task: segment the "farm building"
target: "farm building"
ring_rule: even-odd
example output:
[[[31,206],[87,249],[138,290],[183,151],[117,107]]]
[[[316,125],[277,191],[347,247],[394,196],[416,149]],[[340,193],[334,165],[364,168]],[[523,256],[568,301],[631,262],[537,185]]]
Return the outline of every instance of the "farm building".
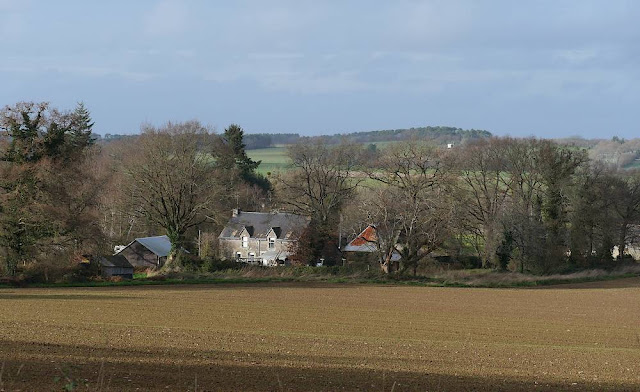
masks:
[[[376,252],[378,251],[377,244],[377,237],[375,225],[368,225],[363,231],[346,245],[343,250],[345,256],[348,262],[361,261],[369,261],[376,258]],[[390,260],[395,262],[400,260],[400,254],[396,251],[394,251]]]
[[[299,236],[308,226],[310,222],[309,217],[288,213],[270,212],[272,213],[246,212],[234,209],[231,217],[219,236],[219,241],[222,257],[229,259],[266,265],[286,264],[292,246],[296,243]]]
[[[135,267],[161,268],[165,261],[171,250],[171,244],[169,239],[166,235],[150,237],[137,238],[115,254],[124,256],[129,263]]]
[[[98,261],[100,268],[101,275],[105,277],[109,277],[118,276],[122,277],[126,279],[133,279],[133,272],[134,266],[122,255],[116,255],[102,256],[98,257]]]

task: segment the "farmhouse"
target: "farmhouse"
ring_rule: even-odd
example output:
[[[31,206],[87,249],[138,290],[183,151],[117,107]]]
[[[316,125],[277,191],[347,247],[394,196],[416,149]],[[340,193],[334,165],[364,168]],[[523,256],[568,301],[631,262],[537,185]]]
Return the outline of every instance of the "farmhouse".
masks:
[[[246,212],[234,209],[231,217],[219,236],[221,256],[228,259],[235,259],[239,261],[256,263],[264,265],[275,265],[287,263],[292,247],[296,243],[299,236],[308,226],[310,222],[309,217],[288,213],[273,212],[269,213],[251,212]]]
[[[128,262],[135,267],[161,268],[165,261],[171,250],[171,244],[169,239],[166,235],[150,237],[137,238],[115,254],[125,257]]]
[[[378,251],[377,244],[377,240],[376,227],[373,225],[368,225],[364,230],[344,247],[343,251],[348,262],[363,261],[369,261],[376,258],[376,252]],[[394,251],[390,260],[395,262],[400,260],[400,254],[396,251]]]
[[[133,279],[133,271],[134,267],[123,255],[119,254],[115,255],[102,256],[98,257],[98,261],[100,268],[100,272],[102,276],[107,277],[111,277],[118,276],[122,277],[126,279]]]

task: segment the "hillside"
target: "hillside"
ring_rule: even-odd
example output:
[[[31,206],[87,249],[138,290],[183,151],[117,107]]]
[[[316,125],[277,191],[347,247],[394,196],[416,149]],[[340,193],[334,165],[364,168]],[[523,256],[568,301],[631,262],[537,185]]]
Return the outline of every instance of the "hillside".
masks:
[[[308,140],[323,139],[324,142],[330,144],[336,144],[343,140],[359,143],[368,143],[398,141],[414,139],[429,140],[437,144],[442,145],[450,143],[459,143],[465,140],[470,140],[491,137],[491,133],[487,131],[474,129],[466,130],[460,128],[441,126],[428,126],[416,128],[383,130],[361,132],[343,133],[331,135],[325,135],[306,137],[296,133],[290,134],[270,134],[266,133],[250,134],[245,134],[245,142],[248,149],[258,149],[291,144],[301,140]]]

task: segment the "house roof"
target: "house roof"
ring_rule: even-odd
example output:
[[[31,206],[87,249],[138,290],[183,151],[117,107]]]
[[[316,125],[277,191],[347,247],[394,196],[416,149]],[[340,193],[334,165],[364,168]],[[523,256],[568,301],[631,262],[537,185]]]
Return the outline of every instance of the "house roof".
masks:
[[[359,235],[347,244],[343,250],[347,252],[372,252],[376,250],[376,246],[375,244],[377,241],[376,228],[372,225],[368,225]]]
[[[239,211],[237,214],[231,217],[219,236],[219,238],[240,238],[244,229],[251,227],[251,230],[247,230],[252,238],[267,238],[267,235],[273,230],[278,239],[293,239],[302,232],[308,225],[310,221],[309,217],[288,213],[272,213],[250,212]]]
[[[123,255],[117,254],[118,255],[101,256],[99,259],[100,266],[107,267],[134,268],[129,262]]]
[[[159,257],[164,257],[168,256],[171,250],[171,243],[169,239],[165,234],[161,236],[145,237],[141,238],[137,238],[130,243],[116,254],[119,254],[125,249],[129,247],[136,242],[140,244]]]
[[[344,247],[343,252],[362,252],[371,253],[377,251],[377,239],[376,228],[372,225],[368,225],[361,233]],[[394,250],[391,257],[391,261],[397,261],[401,259],[400,254],[395,250]]]

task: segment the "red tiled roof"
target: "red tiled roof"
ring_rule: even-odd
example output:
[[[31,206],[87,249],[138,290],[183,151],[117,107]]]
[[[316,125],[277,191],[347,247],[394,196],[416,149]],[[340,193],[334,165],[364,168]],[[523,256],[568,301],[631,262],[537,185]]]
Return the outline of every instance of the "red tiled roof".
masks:
[[[377,241],[376,231],[375,227],[369,225],[361,234],[349,243],[349,245],[354,246],[361,246],[373,242]]]

